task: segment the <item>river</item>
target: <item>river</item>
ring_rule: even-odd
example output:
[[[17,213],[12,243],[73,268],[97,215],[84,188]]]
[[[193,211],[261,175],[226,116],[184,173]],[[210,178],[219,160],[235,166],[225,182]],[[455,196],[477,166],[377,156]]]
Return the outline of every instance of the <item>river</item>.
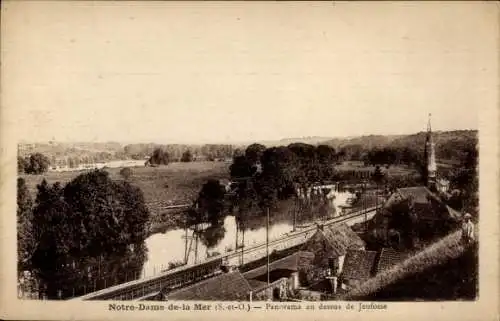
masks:
[[[167,269],[170,262],[183,262],[185,258],[185,252],[186,242],[185,237],[186,233],[184,229],[176,229],[161,233],[156,233],[147,238],[145,242],[147,250],[147,258],[142,270],[142,277],[152,276],[159,273],[163,270]],[[215,241],[211,241],[216,245],[207,247],[201,239],[198,243],[198,261],[202,261],[206,259],[208,255],[216,253],[223,254],[234,250],[236,246],[236,221],[234,216],[227,216],[224,221],[224,225],[220,227]],[[265,242],[266,238],[265,218],[260,223],[257,228],[250,229],[245,231],[245,247],[250,247],[255,244]],[[278,220],[271,224],[269,230],[269,235],[270,241],[292,231],[293,227],[291,219],[287,218],[283,220]],[[347,192],[333,192],[331,201],[337,215],[342,212],[340,206],[346,205],[348,198],[352,197],[352,194]],[[195,258],[194,251],[196,242],[193,239],[188,262],[193,263]],[[238,234],[239,241],[238,244],[241,245],[242,234],[240,230]],[[192,236],[192,230],[189,230],[188,235]]]
[[[184,229],[179,228],[155,234],[148,237],[142,245],[128,248],[125,252],[110,254],[106,257],[94,258],[83,258],[77,262],[73,262],[73,266],[69,265],[62,267],[56,283],[49,290],[40,291],[38,281],[29,276],[21,277],[19,287],[19,297],[26,298],[37,298],[43,293],[49,293],[49,298],[68,298],[81,295],[114,285],[141,278],[155,275],[169,268],[169,263],[184,261],[186,241],[185,237],[186,233]],[[228,215],[220,226],[209,226],[199,236],[199,243],[193,240],[188,262],[193,263],[195,259],[195,244],[198,243],[198,262],[206,259],[207,255],[222,254],[236,250],[236,220],[234,216]],[[254,244],[266,242],[266,217],[253,218],[244,234],[245,247],[250,247]],[[285,211],[280,214],[271,213],[269,233],[270,241],[292,231],[292,215]],[[346,192],[332,192],[328,195],[329,199],[327,216],[333,217],[341,214],[341,208],[353,194]],[[302,213],[298,227],[318,219],[317,214],[311,215]],[[238,234],[239,246],[241,246],[242,235],[241,230]],[[187,234],[192,236],[192,230]]]

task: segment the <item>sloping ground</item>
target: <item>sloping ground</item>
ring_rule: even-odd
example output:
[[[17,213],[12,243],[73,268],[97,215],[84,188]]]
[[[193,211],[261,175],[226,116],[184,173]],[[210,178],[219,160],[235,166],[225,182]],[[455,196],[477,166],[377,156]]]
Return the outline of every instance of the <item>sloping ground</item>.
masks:
[[[408,300],[456,300],[465,299],[472,300],[477,296],[477,271],[478,267],[477,250],[475,246],[465,246],[461,241],[461,232],[457,231],[452,233],[413,256],[368,280],[345,295],[344,300],[389,300],[393,301]]]

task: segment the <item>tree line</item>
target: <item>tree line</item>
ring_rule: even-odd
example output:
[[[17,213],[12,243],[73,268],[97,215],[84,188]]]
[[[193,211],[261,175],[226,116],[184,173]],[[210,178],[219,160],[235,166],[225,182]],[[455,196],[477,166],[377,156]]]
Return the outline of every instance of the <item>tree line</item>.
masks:
[[[325,182],[334,178],[334,170],[333,166],[336,158],[335,150],[327,145],[314,146],[309,144],[297,143],[284,146],[267,148],[263,145],[255,143],[250,145],[240,154],[235,155],[229,169],[231,178],[233,182],[229,200],[225,188],[217,180],[209,180],[203,186],[200,192],[194,208],[186,214],[190,225],[202,223],[208,223],[214,226],[221,225],[226,214],[236,211],[237,222],[243,226],[253,216],[262,216],[267,208],[275,209],[279,201],[288,199],[295,195],[297,188],[307,189],[313,183]]]
[[[350,152],[344,149],[337,150],[327,145],[313,145],[301,143],[294,143],[287,146],[269,147],[256,143],[250,145],[241,153],[235,155],[229,169],[234,191],[229,207],[236,210],[236,219],[243,224],[253,216],[262,216],[267,208],[274,209],[278,202],[296,196],[297,191],[306,191],[311,185],[337,181],[353,181],[368,180],[389,192],[397,188],[421,185],[425,183],[427,169],[423,147],[394,147],[376,148],[360,151],[365,165],[373,165],[375,170],[361,171],[337,171],[334,166],[344,159]],[[474,212],[477,208],[477,141],[465,140],[455,147],[454,154],[458,165],[441,177],[450,180],[450,191],[442,196],[453,208]],[[224,195],[219,185],[212,182],[202,187],[213,189],[213,195],[219,195],[215,202],[219,205],[212,208],[212,216],[222,212]],[[383,168],[403,164],[416,170],[416,174],[396,175],[389,176]],[[200,210],[191,212],[194,222],[199,221],[209,222],[207,214],[201,215],[199,211],[203,212],[203,205]]]
[[[18,173],[35,174],[40,174],[45,173],[48,169],[50,165],[50,161],[48,157],[40,153],[34,153],[24,157],[18,156],[17,161],[17,167]]]
[[[143,243],[148,234],[149,211],[146,207],[142,191],[125,181],[112,181],[106,171],[95,170],[78,176],[64,186],[57,182],[51,185],[44,179],[37,187],[37,194],[34,202],[30,197],[23,179],[18,177],[18,271],[30,270],[43,285],[45,293],[51,298],[60,298],[70,296],[75,282],[89,284],[98,276],[91,273],[89,262],[106,261],[106,258],[128,254],[144,247]],[[95,273],[97,265],[91,266]]]
[[[168,144],[164,145],[152,144],[129,144],[124,147],[124,153],[128,158],[137,159],[143,159],[152,155],[159,150],[166,154],[168,154],[169,162],[173,162],[198,160],[205,160],[210,161],[223,160],[232,158],[233,154],[239,150],[238,146],[227,144],[212,144],[198,145],[176,144]]]

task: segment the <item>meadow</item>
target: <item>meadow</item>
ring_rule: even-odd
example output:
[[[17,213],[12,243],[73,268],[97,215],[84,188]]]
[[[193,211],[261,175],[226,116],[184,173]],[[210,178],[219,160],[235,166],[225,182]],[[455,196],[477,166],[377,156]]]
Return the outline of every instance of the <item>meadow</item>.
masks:
[[[371,165],[365,165],[360,162],[344,162],[341,164],[337,164],[335,167],[336,170],[340,172],[347,172],[351,171],[362,172],[368,172],[373,173],[376,167]],[[414,168],[404,165],[392,165],[388,167],[381,166],[382,171],[389,176],[404,176],[414,174],[417,172]]]
[[[150,167],[131,167],[132,171],[132,175],[128,179],[131,184],[140,188],[144,195],[146,204],[150,210],[152,226],[160,224],[165,228],[169,228],[176,225],[175,219],[180,215],[179,211],[168,211],[164,208],[170,205],[185,204],[189,204],[193,202],[200,190],[203,184],[209,179],[229,179],[229,164],[225,162],[207,162],[172,163],[166,166]],[[36,196],[36,187],[44,178],[51,184],[58,182],[64,184],[81,174],[90,170],[83,170],[79,171],[55,172],[50,171],[40,175],[19,175],[24,178],[34,200]],[[104,168],[109,173],[111,178],[115,180],[124,180],[120,173],[121,168]]]
[[[151,233],[163,231],[180,226],[182,217],[183,209],[166,209],[169,205],[192,204],[204,183],[209,179],[230,179],[229,168],[230,163],[224,162],[196,161],[198,162],[176,162],[155,167],[130,167],[133,173],[128,179],[131,184],[140,188],[143,192],[146,204],[151,214]],[[24,178],[34,200],[37,191],[36,186],[45,178],[49,184],[59,182],[64,185],[79,175],[91,170],[79,170],[62,172],[50,171],[40,175],[31,175],[23,174],[19,176]],[[370,166],[362,166],[345,163],[334,167],[340,171],[356,171],[373,172],[375,168]],[[387,171],[390,176],[406,175],[414,170],[400,166],[391,166]],[[105,168],[113,180],[124,180],[120,173],[121,168],[110,168]],[[289,212],[289,206],[285,206],[277,212]],[[365,205],[370,206],[373,201]]]

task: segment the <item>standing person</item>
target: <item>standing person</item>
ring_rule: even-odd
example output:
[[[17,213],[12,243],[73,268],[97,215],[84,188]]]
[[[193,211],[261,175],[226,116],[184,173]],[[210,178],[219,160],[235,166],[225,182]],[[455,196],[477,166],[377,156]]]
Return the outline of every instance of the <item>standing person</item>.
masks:
[[[462,225],[462,240],[467,244],[471,243],[474,239],[474,225],[471,220],[471,215],[467,212],[464,216],[464,221]]]

